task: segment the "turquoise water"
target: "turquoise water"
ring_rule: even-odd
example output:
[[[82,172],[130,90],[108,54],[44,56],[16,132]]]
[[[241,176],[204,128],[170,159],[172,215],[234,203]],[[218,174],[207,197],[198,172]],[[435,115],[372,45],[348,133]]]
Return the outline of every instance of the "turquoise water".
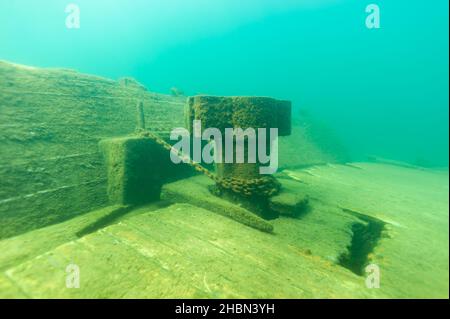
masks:
[[[63,67],[112,78],[132,76],[152,90],[167,93],[171,87],[178,87],[188,94],[204,93],[218,95],[263,95],[292,100],[295,107],[306,109],[334,129],[349,149],[354,160],[363,159],[369,154],[415,163],[419,161],[434,166],[448,166],[448,0],[437,0],[432,2],[393,0],[352,1],[348,0],[291,1],[261,0],[168,1],[120,0],[99,1],[73,0],[80,8],[81,28],[76,30],[65,28],[67,0],[14,1],[0,3],[0,59],[40,67]],[[381,29],[367,29],[365,8],[370,2],[379,5],[381,12]]]
[[[449,269],[448,10],[448,1],[358,0],[0,0],[0,298],[448,298]],[[230,128],[259,128],[278,128],[279,140],[272,140],[274,130],[248,135],[244,153],[230,138]],[[366,7],[372,4],[380,8],[380,28],[368,29]],[[65,11],[70,3],[80,10],[80,28],[67,27],[73,14]],[[207,134],[214,135],[214,155]],[[194,133],[203,132],[203,141]]]

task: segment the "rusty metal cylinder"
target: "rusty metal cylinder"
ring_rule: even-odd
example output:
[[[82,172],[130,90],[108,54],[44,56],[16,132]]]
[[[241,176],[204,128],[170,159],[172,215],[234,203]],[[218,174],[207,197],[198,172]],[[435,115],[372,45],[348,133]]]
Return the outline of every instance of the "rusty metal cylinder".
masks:
[[[197,120],[201,121],[202,130],[209,128],[218,128],[222,135],[222,163],[216,163],[216,174],[220,179],[249,180],[258,179],[262,177],[259,170],[260,164],[257,157],[255,163],[250,163],[247,161],[248,147],[248,143],[244,141],[244,149],[245,159],[244,163],[236,163],[236,148],[233,146],[233,159],[232,163],[226,162],[225,130],[229,128],[245,130],[252,127],[255,131],[257,141],[260,137],[258,134],[258,129],[267,129],[265,145],[268,153],[271,146],[268,139],[270,128],[277,128],[279,136],[290,135],[291,129],[291,102],[265,97],[230,97],[208,96],[201,95],[188,98],[186,113],[186,124],[190,131],[193,132],[193,121]]]

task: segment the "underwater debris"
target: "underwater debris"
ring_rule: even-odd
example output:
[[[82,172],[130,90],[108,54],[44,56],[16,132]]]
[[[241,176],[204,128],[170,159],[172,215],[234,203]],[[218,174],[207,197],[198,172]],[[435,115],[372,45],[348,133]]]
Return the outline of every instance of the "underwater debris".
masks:
[[[196,121],[200,121],[200,127],[208,128],[210,127],[217,128],[222,135],[229,129],[238,129],[243,130],[259,128],[255,137],[266,139],[261,143],[256,143],[268,148],[273,147],[272,133],[269,139],[265,134],[261,135],[260,129],[278,129],[279,136],[289,135],[291,131],[291,102],[264,97],[227,97],[205,96],[188,97],[186,113],[186,123],[191,133],[195,130]],[[227,158],[227,152],[221,152],[221,159],[215,163],[217,193],[223,197],[242,204],[252,211],[269,218],[273,217],[269,212],[267,199],[276,194],[280,191],[280,183],[272,176],[261,176],[261,172],[271,170],[273,167],[262,167],[262,162],[249,162],[235,163]],[[222,140],[214,142],[219,143],[221,148],[227,150],[227,141]],[[243,142],[244,154],[249,154],[249,143]],[[260,155],[260,145],[254,150]],[[235,150],[231,157],[237,156]]]
[[[298,217],[308,209],[309,198],[305,195],[292,192],[284,191],[274,196],[269,199],[269,206],[271,210],[275,211],[281,215],[292,217]]]
[[[367,156],[367,161],[370,162],[392,165],[401,167],[413,169],[422,170],[425,168],[423,167],[412,164],[400,161],[388,159],[372,155]]]
[[[266,197],[274,195],[280,190],[280,185],[273,176],[267,176],[251,179],[241,179],[233,177],[227,178],[221,178],[216,175],[201,165],[195,162],[187,156],[182,153],[178,150],[176,150],[168,143],[153,133],[148,131],[141,131],[138,136],[150,139],[154,141],[165,149],[171,151],[175,151],[180,158],[186,159],[186,164],[194,168],[194,170],[203,174],[216,182],[222,189],[231,190],[236,193],[248,196],[264,196]]]
[[[188,98],[187,104],[186,119],[190,132],[194,132],[194,126],[195,120],[201,121],[201,126],[206,128],[211,127],[217,128],[224,135],[226,128],[239,128],[244,130],[250,128],[278,128],[280,135],[286,135],[290,134],[290,126],[291,102],[287,101],[281,101],[270,98],[260,97],[227,97],[205,96],[196,96]],[[260,163],[228,163],[225,157],[227,152],[223,152],[221,163],[216,163],[216,173],[221,181],[224,188],[248,195],[252,193],[250,190],[258,191],[267,197],[277,192],[276,183],[270,178],[261,178],[260,173]],[[262,188],[252,187],[255,184],[264,184],[271,185],[268,190],[261,191]],[[222,144],[222,150],[226,148],[225,141],[220,141]],[[244,154],[249,152],[244,143]]]
[[[263,176],[265,177],[249,180],[241,180],[234,178],[222,179],[204,167],[182,154],[177,155],[188,159],[185,163],[212,180],[216,183],[216,187],[210,188],[211,193],[219,197],[223,197],[229,199],[233,202],[248,203],[257,203],[257,205],[252,204],[248,205],[243,205],[254,213],[258,213],[265,217],[274,218],[273,214],[267,214],[272,212],[268,209],[267,198],[276,194],[280,190],[281,186],[277,180],[272,176]],[[251,213],[246,210],[227,209],[219,208],[219,210],[211,208],[209,204],[206,208],[212,210],[253,228],[266,232],[272,232],[274,227],[256,215]],[[166,150],[173,151],[172,146],[154,133],[147,131],[141,131],[138,136],[151,139]],[[224,190],[231,191],[225,195]]]
[[[108,183],[108,196],[111,203],[127,205],[137,205],[147,203],[154,200],[159,200],[164,174],[161,151],[159,147],[152,139],[135,136],[109,139],[100,141],[99,145],[104,155],[107,169]]]
[[[131,77],[123,77],[118,80],[118,83],[122,86],[134,88],[141,90],[148,91],[148,89],[143,85],[133,78]]]
[[[151,166],[155,167],[155,163],[149,163],[148,159],[156,156],[151,152],[157,152],[165,149],[182,159],[184,163],[213,180],[216,184],[216,189],[212,192],[219,196],[241,204],[256,214],[269,219],[275,218],[279,215],[269,206],[268,198],[280,193],[281,185],[273,176],[265,175],[261,177],[258,169],[260,164],[254,163],[245,163],[227,164],[216,163],[216,175],[201,165],[180,150],[175,148],[157,135],[145,129],[145,120],[142,100],[136,104],[137,116],[137,127],[135,136],[113,139],[102,141],[100,144],[106,159],[108,171],[108,194],[111,202],[115,203],[136,205],[159,199],[162,185],[162,178],[154,171],[148,171]],[[270,98],[248,98],[235,97],[231,98],[219,98],[229,103],[229,99],[238,104],[233,107],[235,111],[231,112],[228,124],[241,127],[252,125],[265,127],[274,125],[278,125],[278,121],[287,122],[281,124],[283,134],[290,134],[290,102],[280,101],[283,103]],[[238,219],[245,224],[259,224],[244,213],[244,216],[233,216],[232,219]],[[266,229],[264,231],[271,231],[272,226],[259,225],[254,228]],[[189,107],[186,117],[190,119],[192,113]],[[247,107],[260,115],[248,113]],[[279,105],[281,110],[281,115],[277,115]],[[188,105],[192,106],[191,99],[188,99]],[[272,142],[266,140],[265,145]],[[212,125],[221,123],[210,123]],[[201,123],[201,119],[196,120]]]
[[[217,189],[216,185],[212,184],[209,180],[200,175],[186,179],[163,185],[161,199],[173,202],[186,202],[231,219],[239,223],[263,232],[272,233],[274,228],[272,224],[261,218],[252,212],[241,206],[224,199],[213,191]]]
[[[170,90],[170,91],[172,95],[173,96],[178,97],[183,96],[185,95],[183,91],[180,89],[176,87],[172,87]]]
[[[143,103],[142,101],[138,101],[137,106],[137,130],[145,130],[145,118],[144,114]]]

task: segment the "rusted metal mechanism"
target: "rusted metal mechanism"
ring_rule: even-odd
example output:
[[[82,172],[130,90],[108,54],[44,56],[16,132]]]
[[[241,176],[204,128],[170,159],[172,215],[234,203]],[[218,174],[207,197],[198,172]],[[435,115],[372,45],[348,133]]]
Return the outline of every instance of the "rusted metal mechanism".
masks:
[[[200,120],[202,128],[217,128],[224,134],[225,128],[240,128],[244,130],[248,128],[261,128],[266,129],[277,128],[279,136],[289,135],[291,131],[291,102],[264,97],[230,97],[196,96],[188,98],[185,114],[186,125],[191,133],[193,129],[192,124],[194,120]],[[216,163],[216,173],[212,172],[203,166],[189,158],[184,154],[177,152],[179,157],[186,159],[185,163],[215,181],[218,191],[229,191],[244,197],[269,197],[278,193],[280,189],[280,184],[272,175],[261,175],[259,171],[260,163],[226,163],[224,158],[221,163]],[[150,131],[146,131],[141,119],[142,107],[139,102],[137,108],[140,135],[150,138],[167,150],[174,153],[174,148],[163,139]],[[244,143],[244,153],[247,153],[248,144]],[[266,141],[269,145],[271,141]]]
[[[218,128],[224,137],[226,128],[247,130],[248,128],[259,129],[277,128],[279,136],[291,135],[291,102],[264,97],[228,97],[206,96],[202,95],[188,98],[185,116],[189,130],[193,133],[193,120],[200,120],[202,129],[211,128]],[[245,197],[269,197],[278,193],[280,189],[280,184],[272,175],[260,175],[260,163],[251,163],[247,162],[241,163],[227,163],[224,157],[226,152],[222,152],[222,162],[216,164],[216,174],[214,178],[219,190],[227,190]],[[244,154],[247,154],[248,143],[244,143]],[[266,142],[267,148],[271,147],[268,137]],[[225,139],[222,139],[222,149],[225,149]]]
[[[291,131],[291,102],[262,97],[228,97],[197,96],[188,98],[185,111],[186,126],[194,139],[194,127],[197,131],[199,121],[201,139],[207,128],[216,128],[223,137],[231,129],[234,133],[237,129],[246,130],[250,128],[259,133],[255,137],[258,141],[257,145],[258,159],[260,148],[265,152],[270,148],[273,141],[267,134],[260,134],[260,129],[266,130],[277,127],[279,136],[289,135]],[[138,125],[137,130],[142,138],[151,140],[173,154],[175,153],[185,163],[214,181],[215,185],[209,186],[209,190],[214,194],[224,199],[234,202],[265,219],[272,219],[278,217],[279,213],[271,204],[271,197],[280,192],[281,185],[273,175],[261,175],[261,163],[247,160],[237,162],[227,161],[224,157],[231,155],[226,152],[216,152],[221,155],[222,160],[216,161],[214,173],[192,159],[189,154],[183,154],[182,150],[174,147],[156,134],[145,129],[142,103],[138,103],[137,108]],[[228,138],[218,140],[214,137],[214,143],[222,143],[222,150],[227,148],[225,144],[230,143]],[[245,143],[244,138],[243,153],[248,154],[249,143]],[[237,156],[233,147],[232,157]],[[236,141],[233,136],[231,144]]]

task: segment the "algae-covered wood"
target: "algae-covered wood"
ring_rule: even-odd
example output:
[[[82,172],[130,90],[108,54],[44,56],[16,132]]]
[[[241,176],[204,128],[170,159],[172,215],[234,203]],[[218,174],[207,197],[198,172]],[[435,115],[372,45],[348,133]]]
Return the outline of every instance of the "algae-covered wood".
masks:
[[[104,211],[90,213],[83,219],[78,218],[13,238],[0,241],[0,249],[11,257],[0,259],[0,297],[59,298],[327,298],[448,298],[448,171],[420,170],[381,164],[356,163],[349,165],[327,165],[283,172],[283,179],[289,179],[291,188],[309,196],[311,209],[295,219],[282,217],[268,222],[275,228],[272,234],[259,231],[192,203],[179,203],[163,208],[149,206],[130,211],[77,239],[68,234],[65,240],[61,238],[62,229],[72,229],[72,234],[108,213]],[[380,288],[369,288],[366,284],[366,274],[359,275],[342,265],[340,257],[352,250],[353,224],[365,225],[369,219],[383,222],[383,232],[367,258],[367,262],[378,265],[381,272]],[[80,289],[66,288],[66,266],[73,263],[80,268]],[[200,182],[195,178],[182,180],[186,194]],[[48,247],[33,254],[31,247]],[[183,187],[172,187],[172,191],[182,192]],[[205,196],[199,193],[199,202]]]
[[[106,171],[97,143],[102,139],[127,135],[134,132],[137,126],[136,115],[136,102],[142,101],[148,129],[167,139],[170,128],[183,126],[185,98],[158,94],[150,92],[134,80],[128,78],[116,81],[62,69],[43,69],[12,64],[0,61],[0,176],[1,180],[0,195],[0,238],[10,237],[33,229],[63,221],[108,204],[106,189]]]

